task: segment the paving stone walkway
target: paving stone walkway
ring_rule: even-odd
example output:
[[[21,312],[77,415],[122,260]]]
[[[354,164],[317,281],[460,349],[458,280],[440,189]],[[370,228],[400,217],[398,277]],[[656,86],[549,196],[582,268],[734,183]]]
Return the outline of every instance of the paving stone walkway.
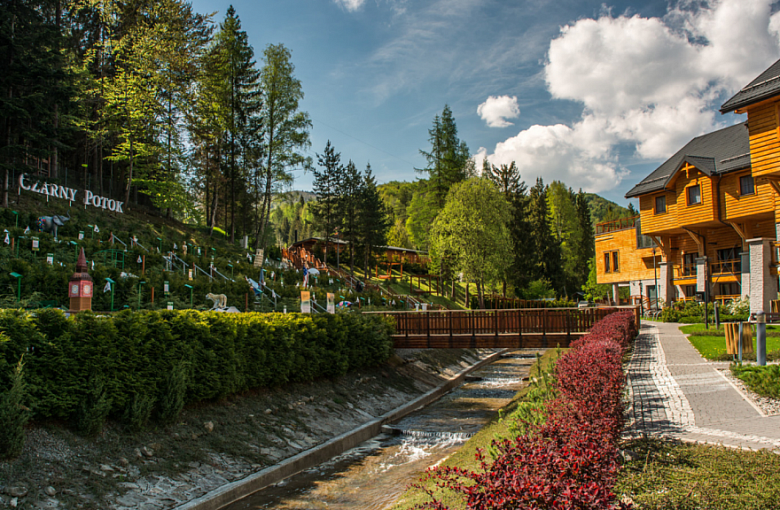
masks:
[[[675,324],[657,323],[646,321],[642,325],[629,366],[628,378],[629,398],[629,434],[667,437],[689,442],[720,444],[730,447],[758,450],[765,448],[780,452],[780,415],[767,416],[722,375],[718,370],[728,368],[728,363],[715,363],[704,360]]]

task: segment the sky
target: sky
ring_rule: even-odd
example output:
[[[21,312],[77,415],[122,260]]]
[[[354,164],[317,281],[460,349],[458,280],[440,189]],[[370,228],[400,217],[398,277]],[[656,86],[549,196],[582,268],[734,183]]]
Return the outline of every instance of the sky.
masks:
[[[220,22],[230,4],[234,5],[260,65],[265,46],[280,43],[291,49],[296,77],[301,81],[305,96],[300,109],[309,113],[312,121],[310,156],[315,160],[329,139],[344,161],[352,159],[360,170],[369,162],[379,182],[417,179],[426,163],[419,151],[429,149],[428,133],[434,118],[448,104],[453,111],[460,139],[466,142],[480,169],[484,158],[497,165],[516,161],[525,182],[558,180],[626,205],[625,193],[692,138],[745,120],[745,116],[718,113],[721,104],[780,58],[780,4],[770,0],[591,1],[581,0],[191,0],[196,12],[215,13],[214,22]],[[312,174],[296,170],[294,189],[311,190]]]

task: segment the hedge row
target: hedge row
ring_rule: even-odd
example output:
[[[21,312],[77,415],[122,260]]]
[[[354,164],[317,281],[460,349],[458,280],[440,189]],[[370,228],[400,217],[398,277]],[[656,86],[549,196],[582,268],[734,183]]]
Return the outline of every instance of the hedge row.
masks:
[[[633,312],[616,312],[599,321],[585,337],[573,343],[571,350],[561,357],[556,366],[554,389],[555,397],[547,402],[545,412],[546,420],[539,424],[527,423],[526,433],[515,438],[492,442],[493,460],[481,450],[477,455],[483,469],[477,472],[451,467],[437,467],[427,475],[436,480],[438,486],[451,489],[464,495],[467,509],[591,509],[596,510],[630,508],[617,500],[612,490],[619,465],[617,443],[623,424],[623,407],[621,398],[625,382],[622,366],[623,355],[636,334]],[[443,503],[435,499],[418,508],[446,509]]]
[[[235,314],[191,311],[125,311],[110,317],[99,317],[90,312],[82,312],[69,319],[59,310],[42,310],[32,313],[16,310],[0,310],[0,330],[6,338],[0,341],[0,391],[11,387],[13,370],[23,355],[26,402],[36,420],[51,418],[73,420],[81,428],[95,433],[106,416],[145,420],[152,412],[174,414],[185,404],[217,399],[246,390],[343,375],[351,370],[383,363],[391,353],[391,326],[379,316],[355,314],[320,315],[282,314]],[[82,421],[99,417],[97,426]]]

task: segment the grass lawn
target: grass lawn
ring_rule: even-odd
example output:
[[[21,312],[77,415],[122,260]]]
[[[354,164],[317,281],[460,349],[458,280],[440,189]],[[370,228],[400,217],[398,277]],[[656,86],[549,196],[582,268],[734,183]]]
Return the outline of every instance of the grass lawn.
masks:
[[[682,332],[690,335],[689,340],[704,358],[715,361],[732,361],[732,356],[726,353],[725,334],[723,329],[717,329],[713,327],[706,329],[702,323],[679,327]],[[767,326],[767,347],[768,359],[780,359],[780,326]],[[755,353],[743,355],[743,359],[755,359]],[[755,349],[755,335],[754,337],[754,351]]]
[[[632,460],[625,463],[619,473],[615,493],[629,496],[640,509],[681,509],[752,510],[780,508],[780,455],[767,452],[750,452],[713,446],[681,444],[652,439],[631,441],[623,445],[624,450],[632,452]]]

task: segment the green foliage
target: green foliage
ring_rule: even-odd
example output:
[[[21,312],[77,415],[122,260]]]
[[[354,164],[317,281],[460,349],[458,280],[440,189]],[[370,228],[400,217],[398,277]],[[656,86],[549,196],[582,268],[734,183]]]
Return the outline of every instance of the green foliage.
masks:
[[[124,417],[124,421],[131,432],[138,432],[144,430],[152,414],[155,399],[148,395],[135,393],[132,402],[126,409]]]
[[[583,285],[582,289],[585,294],[585,298],[590,301],[604,298],[609,296],[611,291],[610,285],[597,283],[597,270],[595,257],[592,257],[588,262],[588,266],[589,270],[587,282]]]
[[[30,313],[18,310],[0,310],[0,330],[4,330],[10,340],[0,343],[0,388],[12,388],[15,362],[27,351],[25,374],[29,390],[29,404],[35,419],[71,419],[78,430],[87,435],[98,435],[107,416],[123,419],[131,430],[141,430],[151,415],[163,423],[173,423],[184,405],[207,400],[216,400],[241,391],[342,375],[351,370],[378,364],[388,360],[391,350],[391,325],[382,316],[353,313],[327,314],[312,316],[296,314],[236,314],[189,311],[123,311],[112,317],[101,317],[85,311],[67,319],[61,311],[49,309]]]
[[[185,364],[182,362],[173,366],[166,376],[162,386],[162,391],[159,400],[159,408],[158,417],[160,422],[164,424],[170,424],[176,421],[185,404],[185,400],[187,387],[187,373]]]
[[[754,366],[747,366],[732,364],[730,369],[734,375],[746,383],[749,388],[756,393],[763,396],[775,399],[780,399],[780,365]]]
[[[25,385],[23,379],[23,363],[21,357],[10,375],[11,384],[7,391],[0,392],[0,458],[10,458],[18,456],[22,451],[25,439],[24,428],[30,416],[28,409],[24,406],[25,392]],[[7,342],[8,338],[0,334],[0,342]]]
[[[77,421],[76,426],[78,431],[87,436],[93,436],[97,435],[102,431],[103,425],[111,410],[111,401],[107,393],[105,385],[103,381],[102,375],[93,375],[88,380],[85,393],[78,407],[76,418]]]
[[[434,267],[439,268],[444,261],[453,271],[462,272],[465,280],[478,282],[480,307],[484,307],[483,298],[485,284],[502,281],[511,263],[512,242],[509,230],[511,213],[509,205],[494,183],[484,178],[474,177],[453,186],[447,197],[447,202],[431,228],[431,255]]]
[[[533,300],[549,298],[555,297],[555,291],[550,287],[550,282],[544,279],[532,280],[527,288],[523,292],[523,298]]]
[[[634,211],[631,205],[627,208],[623,207],[600,196],[592,193],[584,193],[584,199],[589,208],[590,215],[594,224],[617,219],[631,217],[638,214]]]

